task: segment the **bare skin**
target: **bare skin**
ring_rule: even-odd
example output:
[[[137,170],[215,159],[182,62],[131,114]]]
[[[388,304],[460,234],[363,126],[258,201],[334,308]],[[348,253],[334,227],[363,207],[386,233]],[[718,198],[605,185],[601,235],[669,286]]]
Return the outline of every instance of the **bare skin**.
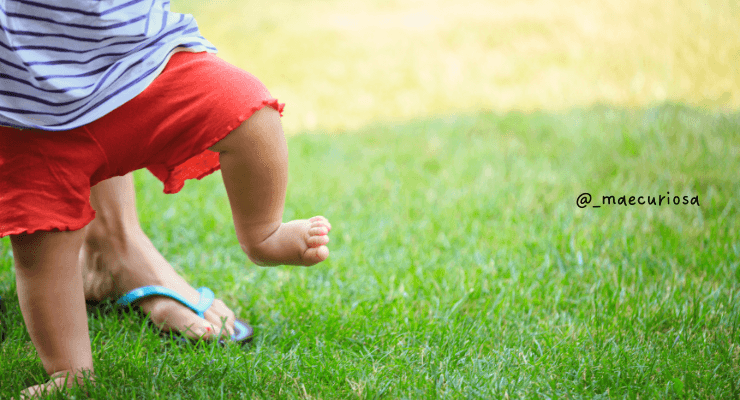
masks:
[[[140,229],[136,217],[131,188],[127,189],[119,182],[111,181],[112,187],[101,186],[91,200],[99,213],[96,221],[83,230],[71,232],[43,232],[11,236],[15,257],[18,294],[27,328],[47,372],[53,377],[49,382],[29,388],[23,393],[28,396],[58,387],[79,384],[83,373],[94,373],[85,308],[85,298],[97,300],[145,285],[157,284],[174,289],[195,303],[199,296],[172,268],[156,250]],[[265,106],[210,149],[220,154],[223,178],[231,206],[237,235],[242,248],[250,259],[260,265],[297,265],[310,266],[327,259],[330,223],[322,216],[282,223],[287,181],[287,147],[277,111]],[[211,313],[206,314],[205,322],[173,300],[159,297],[141,301],[141,306],[155,322],[162,322],[165,328],[176,329],[190,336],[209,338],[222,324],[221,319],[225,317],[227,332],[233,325],[234,314],[220,301],[215,302]],[[112,227],[114,232],[124,232],[120,237],[101,239]],[[123,207],[119,210],[105,207],[111,201],[120,203]],[[123,255],[117,261],[113,255]],[[59,314],[58,309],[68,310]],[[114,227],[123,220],[123,225]]]
[[[52,380],[46,384],[34,386],[27,389],[25,394],[33,395],[65,381],[69,387],[78,382],[76,378],[86,371],[93,372],[93,366],[85,304],[82,288],[82,279],[77,262],[78,253],[84,236],[83,230],[72,232],[38,232],[31,234],[12,235],[11,240],[15,263],[17,290],[21,309],[28,332],[47,373],[52,376]]]
[[[86,235],[79,256],[80,267],[83,274],[85,299],[89,301],[100,301],[110,298],[118,298],[129,291],[142,286],[155,285],[166,287],[175,291],[194,304],[198,301],[200,294],[185,281],[156,249],[140,227],[136,212],[134,187],[132,173],[122,177],[111,178],[93,187],[91,193],[91,202],[96,211],[96,219],[86,227]],[[175,330],[191,338],[208,337],[215,332],[222,332],[224,336],[233,334],[234,314],[220,299],[216,299],[202,319],[182,304],[168,297],[154,296],[136,303],[155,324],[165,331]]]
[[[242,248],[251,260],[259,265],[277,265],[284,264],[310,266],[325,260],[329,255],[327,244],[329,240],[328,233],[332,226],[321,215],[307,220],[297,220],[282,224],[288,177],[288,151],[278,111],[266,106],[254,113],[249,119],[209,149],[219,153],[223,179],[229,199],[237,236]]]
[[[192,303],[197,303],[200,294],[183,279],[159,252],[141,229],[136,211],[133,173],[122,177],[111,178],[93,187],[91,193],[91,202],[96,211],[96,219],[86,227],[86,233],[79,259],[83,277],[85,299],[89,301],[100,301],[110,298],[117,298],[136,288],[149,285],[163,286],[176,291]],[[166,297],[154,296],[136,303],[153,323],[165,331],[177,331],[191,338],[209,338],[215,333],[221,332],[224,336],[233,334],[235,314],[219,299],[215,300],[202,319],[181,303]],[[325,232],[330,229],[330,224],[324,219]]]

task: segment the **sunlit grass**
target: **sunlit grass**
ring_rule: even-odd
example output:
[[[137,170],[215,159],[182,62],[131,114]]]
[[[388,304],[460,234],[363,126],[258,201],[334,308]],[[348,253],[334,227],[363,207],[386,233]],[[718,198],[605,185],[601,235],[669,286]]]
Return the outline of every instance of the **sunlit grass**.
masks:
[[[740,170],[740,115],[712,115],[674,104],[643,110],[596,107],[562,113],[484,113],[440,117],[403,124],[374,124],[344,135],[295,135],[289,139],[291,169],[285,219],[322,213],[333,221],[331,258],[312,268],[260,268],[250,264],[236,242],[225,192],[218,174],[188,184],[179,195],[164,196],[161,184],[146,171],[137,172],[137,198],[143,228],[167,257],[192,284],[209,286],[256,329],[255,343],[247,348],[181,347],[159,338],[138,315],[91,313],[90,325],[98,382],[90,397],[100,399],[162,398],[205,399],[299,398],[308,399],[383,398],[398,399],[459,398],[733,398],[740,388],[740,223],[740,184],[734,172]],[[24,328],[12,282],[8,239],[0,240],[0,294],[8,300],[8,338],[0,347],[0,388],[18,390],[47,379]],[[596,206],[604,195],[697,195],[702,205],[576,207],[576,195],[591,192]]]
[[[288,103],[284,123],[289,134],[305,130],[334,131],[355,128],[376,120],[405,120],[455,112],[526,110],[560,110],[597,103],[642,107],[671,100],[711,109],[737,109],[740,105],[740,70],[737,66],[740,47],[740,7],[735,0],[561,1],[534,0],[520,1],[386,0],[382,1],[280,1],[226,0],[222,1],[173,2],[174,9],[195,14],[205,36],[218,47],[223,58],[251,72],[264,81],[274,96]]]

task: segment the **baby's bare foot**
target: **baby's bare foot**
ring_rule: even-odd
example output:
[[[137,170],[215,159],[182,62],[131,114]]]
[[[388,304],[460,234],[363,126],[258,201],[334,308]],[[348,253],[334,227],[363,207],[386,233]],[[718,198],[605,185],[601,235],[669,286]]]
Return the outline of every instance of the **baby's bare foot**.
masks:
[[[54,393],[58,393],[64,391],[65,388],[72,388],[76,386],[80,386],[84,388],[86,378],[90,383],[94,383],[94,376],[92,372],[88,371],[79,371],[75,373],[67,371],[60,371],[60,372],[53,374],[48,382],[30,387],[22,391],[20,399],[34,399],[47,396]]]
[[[270,236],[251,251],[248,256],[255,264],[263,266],[286,265],[293,265],[310,266],[326,260],[330,254],[327,246],[329,239],[328,233],[331,229],[331,225],[327,219],[321,216],[317,216],[307,220],[296,220],[283,224]]]

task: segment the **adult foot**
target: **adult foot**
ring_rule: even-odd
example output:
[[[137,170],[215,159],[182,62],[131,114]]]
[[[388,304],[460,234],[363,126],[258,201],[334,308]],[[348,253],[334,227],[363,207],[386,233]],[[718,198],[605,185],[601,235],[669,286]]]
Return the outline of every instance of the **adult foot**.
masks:
[[[314,265],[327,259],[329,255],[329,250],[327,246],[329,239],[328,233],[331,229],[331,225],[327,219],[321,216],[317,216],[307,220],[296,220],[283,224],[265,240],[247,251],[249,258],[256,264],[264,266],[283,265],[294,265],[309,266]]]
[[[182,278],[156,249],[146,235],[139,229],[130,229],[125,233],[120,229],[108,229],[96,219],[87,227],[86,239],[81,249],[79,259],[83,275],[85,296],[87,301],[100,301],[110,298],[118,298],[132,290],[143,286],[154,285],[162,286],[173,290],[181,295],[192,304],[197,304],[201,295]],[[206,312],[204,318],[200,318],[191,310],[174,299],[160,296],[153,296],[141,300],[137,304],[149,317],[153,323],[165,331],[176,331],[192,339],[210,338],[219,333],[228,337],[234,333],[235,315],[220,299],[216,299]]]

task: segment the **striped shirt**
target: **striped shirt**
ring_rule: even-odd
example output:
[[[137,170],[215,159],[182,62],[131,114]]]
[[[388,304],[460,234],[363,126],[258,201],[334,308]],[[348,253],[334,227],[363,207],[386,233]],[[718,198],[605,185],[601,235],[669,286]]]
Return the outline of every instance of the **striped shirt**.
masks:
[[[169,12],[169,0],[0,0],[0,126],[60,131],[72,129],[89,123],[105,115],[141,93],[163,69],[172,53],[176,51],[216,52],[215,47],[200,35],[194,16]]]

